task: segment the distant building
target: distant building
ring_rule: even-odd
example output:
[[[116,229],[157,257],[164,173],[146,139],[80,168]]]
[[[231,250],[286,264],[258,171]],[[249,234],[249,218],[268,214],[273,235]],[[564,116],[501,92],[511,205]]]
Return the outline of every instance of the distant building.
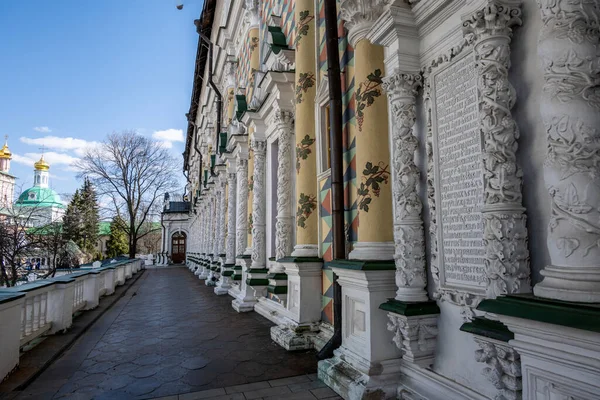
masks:
[[[104,256],[106,256],[107,248],[107,243],[110,237],[110,221],[100,221],[98,227],[98,238],[95,249]]]
[[[58,221],[62,221],[66,208],[57,192],[49,187],[49,170],[50,166],[44,159],[43,154],[38,162],[34,163],[34,186],[22,192],[14,205],[20,209],[20,214],[30,219],[30,226],[41,226]]]
[[[9,173],[10,169],[10,162],[12,158],[12,154],[10,151],[6,140],[4,145],[0,150],[0,216],[2,215],[6,216],[11,208],[14,196],[14,190],[16,178]]]

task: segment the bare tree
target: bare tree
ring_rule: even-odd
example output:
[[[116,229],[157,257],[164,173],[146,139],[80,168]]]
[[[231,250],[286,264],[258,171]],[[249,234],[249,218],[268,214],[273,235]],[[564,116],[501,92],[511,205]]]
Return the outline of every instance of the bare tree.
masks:
[[[107,197],[114,208],[114,213],[126,221],[127,225],[124,229],[129,238],[129,257],[135,257],[138,241],[151,231],[143,229],[146,223],[157,218],[160,212],[160,203],[164,193],[173,189],[177,184],[177,163],[166,148],[146,137],[140,135],[133,131],[126,131],[119,133],[114,133],[98,146],[87,149],[85,154],[76,165],[80,177],[88,177],[98,190],[99,195]]]
[[[53,224],[48,214],[48,210],[40,206],[30,205],[25,206],[17,202],[14,207],[4,209],[0,218],[0,286],[15,286],[20,277],[23,275],[26,267],[25,260],[30,257],[40,255],[40,248],[45,247],[44,240],[44,236],[39,234],[48,225]],[[41,203],[45,199],[40,199]]]

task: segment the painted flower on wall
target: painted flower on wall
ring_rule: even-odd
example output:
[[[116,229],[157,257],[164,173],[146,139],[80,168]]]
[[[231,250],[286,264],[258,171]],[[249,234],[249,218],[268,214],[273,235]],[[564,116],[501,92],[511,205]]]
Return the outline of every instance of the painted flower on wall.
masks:
[[[299,16],[300,17],[298,22],[297,29],[296,37],[294,41],[294,44],[297,49],[300,45],[300,42],[302,38],[308,34],[309,28],[309,23],[314,19],[314,15],[310,15],[309,10],[300,11]]]
[[[255,176],[250,176],[248,180],[248,188],[249,192],[251,192],[253,191],[254,177]]]
[[[309,72],[307,73],[300,73],[299,76],[295,91],[296,99],[296,103],[298,104],[302,103],[302,98],[303,94],[307,92],[311,87],[314,87],[315,83],[315,75]]]
[[[301,164],[301,160],[306,160],[312,152],[311,147],[314,143],[315,139],[310,137],[309,135],[305,135],[301,142],[296,144],[296,170],[298,174],[300,172]]]
[[[389,183],[390,172],[389,171],[389,165],[382,162],[374,166],[372,162],[367,162],[363,171],[360,185],[357,190],[358,209],[369,213],[369,206],[373,200],[373,196],[378,197],[380,196],[382,185]]]
[[[382,96],[382,91],[381,87],[383,78],[381,69],[377,69],[369,74],[366,80],[360,83],[356,92],[356,112],[359,130],[361,132],[364,120],[364,110],[374,104],[376,98]]]
[[[297,217],[297,225],[302,228],[306,228],[306,221],[312,213],[317,207],[317,201],[316,196],[311,195],[307,195],[301,192],[298,200]]]
[[[253,218],[252,214],[249,214],[248,219],[248,234],[252,234],[253,222]]]

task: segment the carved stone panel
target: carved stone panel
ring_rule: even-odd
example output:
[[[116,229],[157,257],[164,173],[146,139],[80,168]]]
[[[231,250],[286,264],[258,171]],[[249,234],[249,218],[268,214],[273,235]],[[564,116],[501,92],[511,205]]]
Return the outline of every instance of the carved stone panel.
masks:
[[[435,71],[430,78],[431,85],[433,148],[437,221],[438,265],[441,288],[450,288],[484,294],[486,289],[484,230],[482,210],[484,203],[484,189],[482,157],[483,145],[479,127],[477,81],[473,51],[468,51]]]

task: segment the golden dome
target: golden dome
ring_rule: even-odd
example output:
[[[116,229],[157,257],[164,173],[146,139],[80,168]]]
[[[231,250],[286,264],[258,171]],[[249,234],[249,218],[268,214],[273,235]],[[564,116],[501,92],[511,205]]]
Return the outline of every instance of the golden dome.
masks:
[[[34,164],[34,168],[37,170],[41,170],[45,171],[49,170],[50,166],[44,159],[43,155],[42,155],[39,161],[35,163]]]
[[[0,150],[0,159],[11,159],[12,154],[8,147],[7,142],[6,140],[4,145]]]

